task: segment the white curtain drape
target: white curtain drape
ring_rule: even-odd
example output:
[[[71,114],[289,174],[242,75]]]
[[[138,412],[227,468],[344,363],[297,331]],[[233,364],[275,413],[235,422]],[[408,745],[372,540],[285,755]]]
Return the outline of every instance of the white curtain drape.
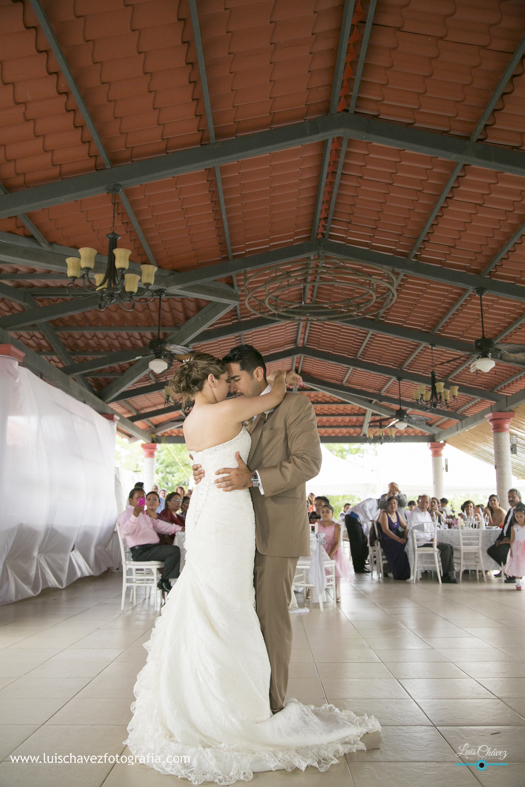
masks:
[[[114,566],[114,559],[108,550],[117,515],[115,496],[115,425],[85,405],[36,377],[32,372],[19,366],[15,358],[0,356],[0,605],[36,595],[45,587],[63,588],[81,576],[97,575]]]

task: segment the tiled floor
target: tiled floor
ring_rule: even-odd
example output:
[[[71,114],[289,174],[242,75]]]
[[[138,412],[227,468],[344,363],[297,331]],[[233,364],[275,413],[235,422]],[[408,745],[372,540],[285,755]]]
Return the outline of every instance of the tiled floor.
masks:
[[[525,776],[525,595],[493,578],[486,583],[467,580],[457,586],[441,586],[429,579],[416,585],[361,576],[343,587],[342,605],[293,616],[294,643],[289,694],[309,703],[331,702],[342,708],[376,715],[383,726],[381,749],[349,755],[323,775],[310,767],[306,772],[257,774],[253,781],[261,787],[449,787],[524,787]],[[176,781],[145,766],[109,763],[69,764],[11,763],[11,755],[123,755],[134,682],[147,654],[141,644],[147,640],[155,618],[152,604],[145,601],[120,613],[120,574],[111,573],[81,580],[62,591],[46,590],[39,597],[0,608],[0,785],[11,787],[160,787]],[[457,752],[464,745],[506,752],[503,760],[490,759],[485,754],[462,757]],[[483,771],[462,763],[481,759],[506,765],[490,765]]]

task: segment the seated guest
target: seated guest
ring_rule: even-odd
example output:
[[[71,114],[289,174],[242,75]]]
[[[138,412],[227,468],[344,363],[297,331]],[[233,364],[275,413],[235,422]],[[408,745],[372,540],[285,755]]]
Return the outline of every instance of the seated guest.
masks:
[[[324,549],[328,554],[330,559],[335,561],[336,591],[336,602],[340,602],[340,580],[349,578],[352,573],[352,567],[347,557],[341,549],[341,526],[335,522],[333,517],[334,513],[333,506],[325,504],[322,508],[321,513],[321,519],[318,524],[318,532],[325,534],[325,540]]]
[[[440,502],[440,510],[443,516],[447,517],[451,517],[453,513],[451,507],[449,507],[449,501],[446,497],[442,497],[439,502]]]
[[[407,507],[409,511],[413,511],[416,507],[417,505],[415,501],[414,500],[410,500],[407,505]]]
[[[391,482],[388,487],[388,492],[382,495],[379,499],[378,504],[381,511],[386,511],[387,504],[389,497],[395,497],[398,505],[398,510],[402,517],[407,506],[407,498],[405,494],[401,493],[396,482]]]
[[[409,528],[417,528],[414,532],[417,547],[425,548],[432,546],[432,541],[434,533],[434,524],[429,512],[430,498],[426,495],[420,495],[418,499],[418,504],[416,508],[407,514],[407,522]],[[441,582],[457,584],[457,581],[454,576],[454,571],[453,548],[450,544],[442,544],[438,543],[437,546],[440,552],[443,573]]]
[[[491,494],[488,499],[488,503],[484,510],[484,515],[488,516],[488,525],[491,527],[503,527],[505,521],[506,511],[500,505],[499,495],[495,494]]]
[[[328,498],[324,496],[317,496],[314,500],[314,509],[309,515],[309,520],[311,524],[318,522],[321,518],[321,512],[323,505],[330,505]]]
[[[387,503],[386,511],[382,511],[379,517],[379,539],[393,576],[394,580],[408,580],[411,574],[409,561],[405,551],[408,535],[407,525],[397,510],[397,500],[395,496],[390,496]]]
[[[186,494],[185,488],[182,486],[178,486],[175,491],[180,495],[181,499],[182,501],[182,499]]]
[[[191,498],[193,490],[192,489],[188,489],[185,496],[189,498]]]
[[[368,558],[368,540],[366,532],[369,523],[376,520],[380,513],[377,499],[373,498],[367,498],[355,505],[351,506],[345,517],[345,523],[349,537],[352,560],[355,573],[370,573],[370,571],[365,565]]]
[[[443,525],[444,518],[440,510],[440,501],[436,497],[432,497],[430,501],[430,508],[429,510],[432,520],[436,522],[439,528]]]
[[[463,520],[466,526],[471,527],[481,527],[482,523],[482,517],[475,512],[475,503],[471,500],[467,500],[462,503],[461,508],[461,512],[458,516]]]
[[[345,503],[343,509],[340,513],[338,519],[339,524],[343,526],[345,525],[345,517],[350,507],[350,503]]]
[[[176,532],[185,530],[185,519],[180,516],[179,512],[181,504],[181,498],[175,491],[166,496],[166,504],[165,508],[161,514],[160,519],[171,524],[176,528]]]
[[[181,519],[185,521],[187,514],[188,509],[190,502],[190,496],[185,495],[182,499],[181,503],[181,507],[178,515]]]
[[[167,490],[162,488],[159,492],[159,496],[160,500],[159,505],[157,508],[157,514],[160,514],[165,507],[165,502]]]
[[[510,547],[512,528],[514,524],[514,510],[516,506],[521,500],[521,495],[519,491],[515,489],[510,489],[508,493],[508,499],[509,509],[506,514],[502,529],[493,545],[487,549],[487,552],[494,561],[503,567],[506,563]],[[515,583],[516,578],[512,576],[506,576],[505,583]],[[494,576],[502,576],[500,572]]]
[[[145,561],[154,560],[163,562],[162,576],[158,583],[159,588],[167,592],[171,591],[171,584],[169,580],[178,577],[180,572],[180,548],[173,545],[160,545],[159,540],[159,533],[172,534],[176,532],[174,525],[164,522],[157,517],[156,510],[158,503],[158,496],[153,491],[146,496],[146,508],[138,502],[143,496],[143,492],[137,488],[130,491],[127,508],[118,518],[118,526],[125,541],[131,552],[133,561]]]
[[[521,580],[525,573],[525,506],[522,502],[518,502],[514,510],[514,524],[512,528],[511,537],[510,549],[505,567],[505,571],[509,576],[513,576],[516,581],[516,590],[522,591]]]

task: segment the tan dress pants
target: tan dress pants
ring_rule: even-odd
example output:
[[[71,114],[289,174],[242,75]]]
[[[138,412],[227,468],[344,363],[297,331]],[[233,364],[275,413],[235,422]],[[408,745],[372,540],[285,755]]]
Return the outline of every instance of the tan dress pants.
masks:
[[[288,608],[291,600],[292,588],[298,557],[280,557],[263,555],[256,550],[254,577],[256,600],[256,609],[269,657],[271,668],[270,705],[273,712],[277,712],[283,708],[287,689],[292,643],[292,627]]]

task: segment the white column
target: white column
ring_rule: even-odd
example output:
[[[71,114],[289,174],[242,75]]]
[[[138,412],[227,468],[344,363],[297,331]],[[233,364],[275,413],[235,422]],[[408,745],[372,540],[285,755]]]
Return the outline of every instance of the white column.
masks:
[[[440,500],[444,495],[444,484],[443,461],[442,456],[445,445],[443,442],[432,442],[428,444],[432,454],[433,491],[433,495]]]
[[[144,453],[144,464],[143,468],[144,472],[144,489],[146,494],[151,491],[155,482],[155,455],[158,447],[156,443],[150,443],[144,444],[144,442],[141,446]]]
[[[496,480],[497,492],[502,505],[506,504],[508,492],[512,487],[512,472],[510,448],[510,438],[509,429],[510,423],[514,417],[515,412],[494,412],[484,416],[492,428],[494,456],[494,461],[496,473]]]

